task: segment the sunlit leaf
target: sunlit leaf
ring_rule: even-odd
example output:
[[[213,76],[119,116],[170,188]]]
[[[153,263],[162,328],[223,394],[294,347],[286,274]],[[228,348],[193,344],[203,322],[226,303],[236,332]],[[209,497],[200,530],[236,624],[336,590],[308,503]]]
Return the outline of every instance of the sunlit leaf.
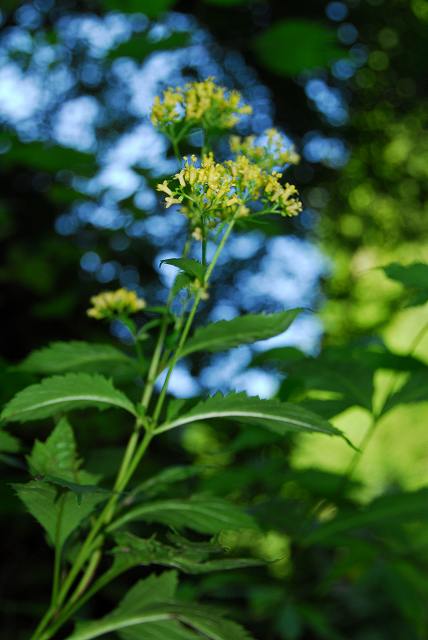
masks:
[[[197,421],[222,418],[236,421],[254,423],[268,428],[278,434],[283,434],[289,431],[316,432],[332,435],[341,435],[340,431],[318,416],[297,405],[289,403],[284,403],[274,400],[263,400],[257,397],[250,397],[244,393],[224,395],[217,394],[199,403],[188,412],[158,427],[157,432],[167,431]]]
[[[47,346],[33,352],[15,368],[20,371],[42,374],[53,374],[71,371],[101,368],[103,370],[114,364],[133,366],[133,361],[120,350],[108,344],[100,344],[81,341],[72,341],[68,342],[54,342]]]
[[[4,409],[1,415],[3,421],[15,421],[22,422],[50,417],[60,412],[91,407],[102,409],[113,407],[121,408],[135,415],[135,411],[132,403],[125,395],[114,387],[110,380],[99,375],[92,375],[81,373],[70,373],[63,376],[54,376],[44,379],[39,383],[26,388],[14,396]]]
[[[249,314],[229,320],[222,320],[197,329],[192,337],[187,341],[181,354],[183,356],[199,351],[206,351],[213,352],[224,351],[243,344],[248,344],[273,337],[285,331],[300,313],[303,309],[293,309],[272,314]]]

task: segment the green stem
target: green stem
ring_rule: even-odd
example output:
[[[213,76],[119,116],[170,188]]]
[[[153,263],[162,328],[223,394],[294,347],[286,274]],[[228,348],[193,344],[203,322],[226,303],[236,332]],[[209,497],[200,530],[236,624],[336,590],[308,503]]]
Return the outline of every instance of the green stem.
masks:
[[[56,599],[59,591],[61,570],[62,549],[60,543],[61,528],[63,512],[64,511],[65,493],[59,498],[60,502],[57,522],[56,527],[55,540],[54,563],[53,580],[52,591],[51,606],[55,608]]]
[[[153,415],[153,424],[156,425],[160,415],[165,399],[171,375],[181,355],[182,350],[188,335],[201,299],[202,291],[198,291],[195,296],[194,302],[184,327],[177,347],[169,365],[168,371],[157,402]],[[222,251],[233,228],[235,222],[233,218],[227,228],[218,246],[211,262],[206,272],[203,284],[207,284]]]

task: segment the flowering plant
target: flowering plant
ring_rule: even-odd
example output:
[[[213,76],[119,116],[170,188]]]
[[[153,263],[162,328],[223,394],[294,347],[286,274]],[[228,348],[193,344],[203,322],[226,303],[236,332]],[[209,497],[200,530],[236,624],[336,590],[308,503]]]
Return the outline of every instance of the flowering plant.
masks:
[[[326,420],[298,405],[234,393],[194,399],[187,405],[169,396],[169,380],[179,360],[195,353],[222,351],[284,332],[301,310],[297,309],[270,314],[253,314],[192,329],[195,316],[208,291],[213,272],[235,224],[242,218],[270,215],[293,216],[302,209],[295,186],[281,181],[284,166],[298,159],[279,133],[270,129],[259,145],[254,138],[230,138],[234,159],[216,160],[213,143],[217,135],[232,128],[250,109],[237,92],[229,92],[210,79],[166,91],[153,105],[152,123],[169,138],[181,166],[175,175],[158,185],[166,207],[176,206],[188,220],[187,237],[183,239],[183,256],[165,261],[179,270],[163,307],[151,307],[133,291],[123,289],[94,295],[87,315],[97,320],[122,320],[131,332],[135,349],[132,354],[111,345],[76,342],[58,342],[30,354],[19,368],[44,378],[15,395],[2,412],[3,423],[54,419],[53,430],[44,442],[36,441],[27,459],[30,481],[14,486],[19,497],[43,528],[54,553],[51,601],[31,640],[48,640],[57,636],[73,618],[78,621],[68,640],[87,640],[115,632],[123,639],[240,640],[250,638],[242,627],[206,605],[186,602],[176,596],[177,573],[194,573],[248,567],[261,563],[257,558],[238,558],[218,544],[223,531],[257,530],[257,520],[243,507],[216,496],[194,495],[184,499],[162,498],[165,488],[198,472],[194,467],[172,467],[150,478],[140,464],[153,441],[165,433],[196,422],[225,421],[232,426],[252,424],[280,436],[295,431],[341,435]],[[123,412],[123,430],[129,437],[112,486],[82,467],[72,427],[75,410],[86,410],[85,419],[90,424],[92,410],[110,408]],[[159,574],[142,572],[144,578],[137,582],[113,611],[90,622],[82,614],[83,606],[108,584],[130,568],[156,565],[173,569]],[[200,157],[181,158],[180,145],[195,127],[202,131],[203,143]],[[128,395],[121,388],[119,371],[136,384]],[[173,301],[185,291],[186,302],[179,314],[174,311]],[[207,249],[209,239],[215,247],[210,254]],[[139,400],[134,392],[144,385]]]

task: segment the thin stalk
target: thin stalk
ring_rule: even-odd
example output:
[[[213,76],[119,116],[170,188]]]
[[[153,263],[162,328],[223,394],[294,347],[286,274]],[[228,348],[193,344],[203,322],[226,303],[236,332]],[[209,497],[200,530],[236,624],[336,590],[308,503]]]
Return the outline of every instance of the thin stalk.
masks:
[[[60,498],[60,502],[57,522],[56,527],[55,540],[54,563],[53,578],[52,593],[51,604],[54,608],[60,585],[62,551],[60,542],[62,519],[64,509],[65,495],[64,493]]]
[[[191,326],[202,296],[202,291],[198,291],[195,296],[194,302],[184,327],[178,344],[175,352],[171,360],[166,377],[153,414],[153,422],[155,425],[159,418],[165,399],[170,378],[176,365],[190,330]],[[233,228],[235,222],[233,218],[227,228],[217,248],[212,260],[205,274],[204,284],[207,284],[222,251]]]
[[[72,597],[68,603],[73,604],[78,600],[80,596],[87,588],[93,578],[100,561],[102,557],[102,549],[98,548],[93,554],[88,564],[83,576]],[[100,544],[102,544],[102,538],[100,538]]]
[[[150,366],[141,403],[146,411],[148,409],[153,392],[155,382],[159,373],[158,369],[167,333],[168,325],[168,315],[172,300],[172,290],[170,290],[167,301],[166,307],[166,311],[162,319],[161,327]],[[188,255],[191,245],[192,240],[188,238],[183,249],[183,258]]]
[[[147,430],[141,442],[139,447],[136,452],[123,479],[123,487],[126,486],[136,470],[150,443],[154,435],[150,430]]]

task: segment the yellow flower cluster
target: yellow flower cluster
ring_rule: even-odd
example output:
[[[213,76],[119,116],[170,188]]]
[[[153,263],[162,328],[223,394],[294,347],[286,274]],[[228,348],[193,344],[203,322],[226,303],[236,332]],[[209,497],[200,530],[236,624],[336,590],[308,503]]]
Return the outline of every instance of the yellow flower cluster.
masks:
[[[283,136],[280,132],[272,128],[265,131],[266,144],[262,145],[256,145],[256,136],[250,136],[243,138],[236,136],[231,136],[230,141],[230,147],[232,151],[237,154],[243,154],[266,171],[271,171],[275,168],[280,168],[287,164],[297,164],[300,158],[292,146],[287,148],[287,143]]]
[[[250,114],[252,110],[250,106],[242,103],[242,98],[239,92],[233,90],[229,91],[223,87],[216,85],[212,78],[203,81],[188,83],[182,88],[169,88],[164,91],[162,97],[156,97],[152,108],[151,119],[153,126],[165,131],[169,126],[178,123],[183,123],[192,126],[200,126],[208,130],[216,129],[223,130],[231,128],[238,122],[240,115]]]
[[[287,183],[284,187],[280,181],[282,173],[265,171],[260,165],[253,162],[246,156],[241,154],[235,159],[219,163],[215,161],[212,153],[203,156],[199,165],[196,155],[185,159],[184,167],[170,181],[166,180],[157,186],[157,190],[166,194],[165,201],[166,207],[176,204],[180,205],[182,213],[191,219],[193,229],[197,229],[201,223],[208,222],[215,227],[215,221],[247,216],[251,211],[251,207],[261,213],[278,213],[285,216],[297,215],[303,207],[297,197],[297,188]]]
[[[108,319],[116,316],[133,314],[145,308],[146,304],[145,300],[138,297],[135,291],[131,291],[123,288],[113,291],[103,292],[95,296],[91,297],[90,301],[93,306],[87,311],[87,316],[97,319]]]

